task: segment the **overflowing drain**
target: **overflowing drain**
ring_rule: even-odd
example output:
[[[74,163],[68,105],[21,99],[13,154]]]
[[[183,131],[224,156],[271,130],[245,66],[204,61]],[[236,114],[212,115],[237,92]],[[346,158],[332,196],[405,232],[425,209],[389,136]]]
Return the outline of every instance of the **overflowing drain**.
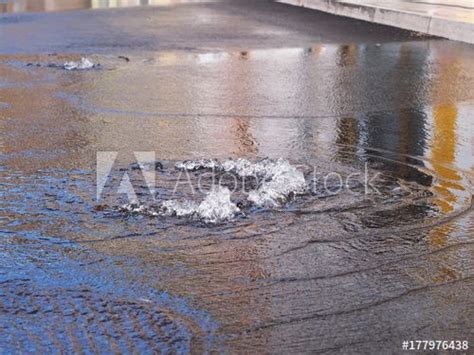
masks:
[[[201,203],[190,200],[179,201],[174,199],[162,201],[153,207],[134,203],[122,205],[119,210],[128,213],[141,213],[153,216],[166,216],[189,217],[209,223],[216,223],[231,219],[245,208],[253,207],[270,208],[281,207],[291,199],[308,191],[308,187],[303,172],[286,160],[282,159],[275,160],[265,159],[255,162],[244,159],[234,160],[230,159],[221,163],[216,160],[192,160],[175,163],[175,168],[179,171],[194,172],[202,170],[208,171],[208,177],[213,183],[210,191]],[[246,197],[242,198],[237,202],[232,200],[232,192],[236,192],[236,195],[245,193]],[[225,184],[232,184],[232,191]],[[218,179],[218,186],[214,185]],[[241,182],[239,187],[237,181]]]

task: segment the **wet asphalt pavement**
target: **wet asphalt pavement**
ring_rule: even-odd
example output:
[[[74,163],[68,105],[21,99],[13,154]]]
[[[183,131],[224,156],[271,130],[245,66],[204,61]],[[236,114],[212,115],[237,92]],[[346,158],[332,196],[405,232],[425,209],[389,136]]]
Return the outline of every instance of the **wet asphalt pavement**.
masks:
[[[474,347],[474,243],[474,214],[471,207],[474,188],[474,50],[472,46],[265,1],[223,1],[165,6],[83,10],[56,12],[22,12],[0,15],[0,345],[1,352],[81,352],[200,353],[204,351],[266,353],[400,353],[403,340],[467,340]],[[193,185],[212,186],[208,166],[196,167],[204,157],[223,167],[217,174],[231,193],[232,218],[221,213],[210,223],[209,215],[214,201],[180,183],[184,171]],[[96,153],[113,151],[118,153],[99,201],[96,195]],[[156,189],[151,195],[144,175],[136,167],[136,152],[154,152]],[[116,191],[126,172],[141,205],[125,209],[126,196]],[[83,71],[65,71],[62,64],[86,57],[99,66]],[[238,163],[254,170],[263,166],[258,183],[241,172]],[[162,209],[168,200],[194,211],[187,214]],[[192,169],[177,169],[176,163],[190,159]]]

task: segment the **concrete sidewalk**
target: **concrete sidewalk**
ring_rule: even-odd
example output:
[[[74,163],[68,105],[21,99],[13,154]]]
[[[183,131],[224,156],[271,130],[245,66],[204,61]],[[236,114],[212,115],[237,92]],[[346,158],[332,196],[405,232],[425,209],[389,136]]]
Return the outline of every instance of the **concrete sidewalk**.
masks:
[[[407,0],[276,0],[283,3],[304,7],[342,16],[358,19],[374,23],[392,26],[400,28],[469,43],[474,43],[474,0],[421,0],[417,1]]]

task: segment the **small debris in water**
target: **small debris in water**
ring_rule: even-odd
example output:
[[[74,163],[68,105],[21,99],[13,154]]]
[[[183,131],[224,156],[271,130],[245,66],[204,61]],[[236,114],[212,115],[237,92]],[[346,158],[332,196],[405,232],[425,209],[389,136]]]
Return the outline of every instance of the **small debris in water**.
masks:
[[[104,211],[105,211],[110,207],[106,204],[102,204],[100,205],[94,206],[94,210],[99,212]]]
[[[125,171],[130,170],[134,171],[141,170],[144,168],[153,169],[157,171],[163,170],[164,168],[162,163],[158,161],[150,163],[145,163],[144,166],[142,166],[138,163],[134,163],[128,166],[128,168],[120,168],[120,171]]]
[[[118,56],[119,59],[122,59],[126,61],[126,62],[130,62],[130,58],[129,58],[125,56]]]
[[[138,163],[134,163],[130,165],[131,170],[141,170],[142,168],[140,164]]]

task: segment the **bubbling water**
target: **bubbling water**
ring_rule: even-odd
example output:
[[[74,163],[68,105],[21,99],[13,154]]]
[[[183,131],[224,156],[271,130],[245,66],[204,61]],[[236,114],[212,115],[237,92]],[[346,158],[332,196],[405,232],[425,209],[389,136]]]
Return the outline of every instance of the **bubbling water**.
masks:
[[[439,223],[443,220],[451,218],[470,206],[470,200],[464,203],[460,198],[452,213],[445,214],[439,206],[441,196],[438,192],[434,173],[426,169],[403,165],[409,179],[404,179],[387,170],[380,169],[375,163],[373,167],[366,165],[364,169],[356,165],[352,167],[335,162],[317,161],[313,165],[299,164],[283,159],[263,159],[254,161],[240,158],[221,161],[214,159],[189,160],[176,162],[163,162],[164,168],[160,170],[159,195],[149,204],[132,204],[124,205],[119,209],[126,214],[136,214],[153,217],[161,217],[164,223],[174,223],[172,217],[181,218],[193,222],[202,222],[208,224],[219,224],[225,222],[240,223],[239,220],[258,221],[263,217],[281,219],[283,211],[290,220],[299,215],[334,213],[350,210],[358,225],[362,227],[383,225],[388,228],[408,228],[415,218],[417,225],[422,226]],[[198,187],[198,191],[205,191],[204,199],[194,189],[190,195],[181,189],[181,185]],[[180,181],[185,174],[188,180],[186,182]]]
[[[308,189],[303,172],[297,169],[297,167],[291,164],[287,160],[279,158],[278,160],[266,159],[256,162],[252,162],[246,159],[229,159],[221,163],[215,160],[205,160],[180,162],[175,165],[179,169],[195,171],[199,169],[211,169],[223,172],[231,173],[243,178],[249,177],[253,177],[260,181],[259,186],[248,194],[248,201],[259,207],[279,207],[285,204],[289,200],[291,196],[304,194]]]
[[[258,182],[254,189],[250,190],[246,196],[244,206],[250,206],[272,208],[281,207],[295,196],[307,193],[308,187],[303,172],[286,160],[282,159],[275,160],[265,159],[255,162],[244,159],[233,160],[229,159],[221,163],[216,160],[192,160],[175,163],[175,168],[179,170],[194,171],[205,169],[210,169],[217,173],[227,173],[242,178],[255,178]],[[232,192],[226,186],[213,185],[210,191],[200,203],[187,199],[183,200],[171,199],[165,200],[154,206],[150,206],[135,204],[126,204],[121,207],[122,212],[142,214],[150,216],[172,216],[202,221],[206,223],[217,223],[232,220],[241,210],[232,199]]]
[[[156,207],[136,204],[126,204],[121,207],[121,211],[131,213],[143,214],[150,216],[166,216],[187,217],[195,220],[199,220],[208,223],[215,223],[233,219],[240,210],[231,200],[231,191],[225,187],[217,186],[209,193],[201,203],[187,200],[183,201],[173,200],[166,200]]]
[[[188,216],[197,217],[202,220],[209,223],[214,223],[232,219],[240,210],[231,200],[231,191],[225,187],[217,186],[212,190],[200,204],[198,204],[189,201],[181,202],[173,200],[165,201],[162,205],[165,214],[181,216]]]

